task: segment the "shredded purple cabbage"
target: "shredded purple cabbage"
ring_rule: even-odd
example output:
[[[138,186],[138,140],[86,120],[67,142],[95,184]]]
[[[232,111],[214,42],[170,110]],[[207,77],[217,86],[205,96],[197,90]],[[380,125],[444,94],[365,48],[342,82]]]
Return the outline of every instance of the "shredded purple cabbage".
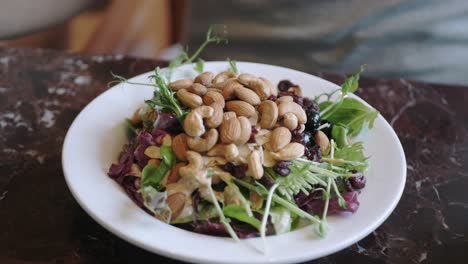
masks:
[[[322,191],[316,191],[307,196],[302,192],[295,196],[295,200],[296,204],[302,209],[310,213],[321,215],[323,212],[325,202],[322,198]],[[357,211],[359,207],[359,202],[357,198],[359,193],[355,191],[350,192],[342,193],[341,194],[346,203],[346,209],[341,208],[338,201],[338,198],[335,197],[330,199],[329,204],[328,211],[328,215],[336,214],[340,213],[347,212],[353,213]]]
[[[154,124],[154,128],[153,135],[155,130],[163,130],[173,135],[183,132],[182,126],[181,125],[179,121],[174,114],[170,113],[159,113],[159,114]]]

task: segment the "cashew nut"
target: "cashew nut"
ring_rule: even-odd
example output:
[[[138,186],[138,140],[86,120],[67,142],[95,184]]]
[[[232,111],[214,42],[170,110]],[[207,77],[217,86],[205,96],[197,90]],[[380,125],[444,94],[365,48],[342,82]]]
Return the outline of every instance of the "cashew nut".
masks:
[[[210,151],[208,151],[207,155],[211,157],[223,157],[228,161],[232,162],[235,161],[239,154],[239,150],[235,144],[231,143],[232,144],[218,144],[213,147]]]
[[[190,87],[193,83],[193,80],[191,79],[182,79],[180,80],[179,80],[172,82],[169,84],[169,88],[174,91],[177,91],[181,89],[186,89]]]
[[[251,74],[247,73],[243,73],[238,76],[238,78],[239,82],[246,86],[249,86],[250,82],[256,79],[257,79],[257,77]]]
[[[192,109],[202,105],[203,103],[202,98],[199,96],[193,93],[189,92],[185,89],[181,89],[177,91],[177,97],[181,103],[190,108],[192,108]]]
[[[206,87],[211,87],[211,84],[214,77],[214,74],[211,72],[203,72],[195,78],[194,82],[197,83],[204,85]]]
[[[283,117],[283,125],[289,129],[289,130],[293,130],[297,128],[298,124],[298,120],[295,114],[290,112],[288,113],[286,113]]]
[[[278,105],[284,103],[292,102],[294,101],[293,97],[288,95],[289,96],[282,96],[278,98],[277,97],[276,104]]]
[[[188,88],[187,89],[188,91],[198,95],[201,96],[202,96],[207,93],[207,88],[203,85],[198,83],[194,83]]]
[[[202,156],[197,152],[191,151],[187,151],[186,156],[187,156],[188,164],[180,168],[179,171],[181,178],[186,179],[189,183],[193,180],[197,180],[195,184],[197,183],[201,185],[205,185],[210,184],[209,178],[206,177],[207,171],[203,169],[204,162]]]
[[[213,86],[220,84],[231,78],[235,78],[236,76],[237,75],[233,72],[231,71],[223,71],[216,75],[212,81]]]
[[[226,109],[229,111],[235,112],[237,116],[242,116],[249,117],[255,114],[255,108],[250,104],[246,102],[238,100],[234,100],[232,101],[228,101],[226,104]]]
[[[201,137],[187,137],[187,143],[190,149],[194,150],[200,153],[201,152],[205,152],[211,149],[216,143],[218,139],[218,131],[213,128],[209,130]]]
[[[222,94],[218,92],[212,91],[208,91],[203,97],[203,103],[206,105],[210,105],[214,103],[216,103],[222,106],[223,109],[225,106],[225,100]]]
[[[283,148],[289,143],[290,143],[292,136],[291,132],[286,128],[284,127],[276,127],[270,134],[268,144],[270,149],[274,152],[276,152]]]
[[[231,143],[235,142],[240,137],[241,131],[240,123],[236,116],[237,115],[233,112],[225,112],[223,115],[223,121],[219,128],[220,130],[220,134],[221,142],[228,144]]]
[[[235,79],[228,79],[224,84],[223,89],[222,87],[223,92],[222,93],[225,100],[229,100],[234,98],[235,97],[234,90],[238,87],[245,87]]]
[[[184,120],[184,129],[187,134],[188,135],[194,137],[198,137],[204,134],[205,132],[205,128],[203,122],[203,118],[208,118],[212,116],[214,112],[214,108],[207,106],[201,106],[197,108],[196,108],[189,113]]]
[[[214,110],[214,112],[212,116],[208,118],[205,119],[205,123],[207,127],[211,128],[215,128],[219,127],[223,120],[223,113],[224,113],[222,105],[217,103],[213,103],[210,105]],[[224,98],[223,101],[224,103]]]
[[[278,113],[280,117],[282,117],[287,113],[291,113],[295,114],[300,124],[305,124],[307,121],[307,117],[305,112],[300,105],[294,102],[286,102],[288,103],[283,103],[279,104],[278,109]]]
[[[179,134],[173,138],[172,147],[174,153],[177,158],[178,159],[184,161],[186,160],[186,152],[188,149],[187,141],[187,137],[186,134],[182,133],[180,134]]]
[[[259,96],[252,90],[244,87],[239,87],[241,86],[234,88],[234,93],[237,98],[250,104],[255,106],[259,104],[260,104],[261,101]]]
[[[304,155],[304,147],[301,143],[291,142],[283,148],[280,151],[271,153],[272,157],[276,160],[280,161],[285,160],[287,161],[294,160]]]
[[[276,104],[272,101],[268,100],[266,100],[262,102],[258,108],[258,112],[259,112],[261,116],[260,119],[260,124],[261,128],[268,129],[269,129],[273,128],[277,121],[278,115],[278,108]]]
[[[251,129],[251,124],[248,118],[243,116],[238,117],[238,118],[240,125],[241,131],[240,136],[235,142],[235,144],[239,145],[246,144],[249,140],[251,135],[252,127]]]
[[[246,173],[246,175],[253,177],[255,179],[259,179],[263,177],[264,172],[262,164],[260,159],[260,155],[258,150],[255,150],[249,155],[248,160],[248,169]]]
[[[261,79],[266,85],[270,90],[270,94],[276,97],[278,96],[278,90],[276,86],[267,79],[262,77],[259,77],[259,79]]]
[[[248,87],[255,91],[260,98],[261,100],[265,100],[271,95],[271,91],[267,84],[261,79],[259,78],[253,79],[255,80],[250,81]]]
[[[326,156],[330,151],[330,141],[325,133],[319,130],[319,131],[316,132],[315,137],[314,135],[315,142],[320,148],[322,152],[322,154]]]

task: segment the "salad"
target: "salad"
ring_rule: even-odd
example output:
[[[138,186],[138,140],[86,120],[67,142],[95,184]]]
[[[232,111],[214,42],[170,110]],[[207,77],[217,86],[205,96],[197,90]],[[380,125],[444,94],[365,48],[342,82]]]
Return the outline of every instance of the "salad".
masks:
[[[362,142],[352,141],[365,127],[371,128],[379,112],[348,96],[357,90],[360,72],[347,79],[338,91],[310,98],[304,97],[299,86],[288,80],[284,80],[275,85],[265,78],[256,76],[252,73],[238,73],[234,62],[230,62],[230,69],[219,73],[203,72],[194,78],[177,80],[169,82],[161,70],[156,69],[153,77],[155,90],[154,95],[144,106],[136,110],[132,118],[127,120],[130,133],[129,142],[124,146],[117,163],[111,165],[108,175],[117,181],[138,206],[161,221],[195,232],[219,236],[230,236],[235,239],[279,234],[287,232],[308,224],[314,224],[319,235],[325,236],[327,228],[327,215],[354,212],[359,208],[358,193],[366,184],[364,175],[369,167],[368,158],[364,155]]]

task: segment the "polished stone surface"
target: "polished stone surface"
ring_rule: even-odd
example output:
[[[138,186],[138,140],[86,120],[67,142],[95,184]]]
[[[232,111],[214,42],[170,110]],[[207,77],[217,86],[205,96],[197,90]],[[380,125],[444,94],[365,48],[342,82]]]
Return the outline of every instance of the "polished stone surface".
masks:
[[[154,61],[110,56],[89,56],[42,50],[14,49],[0,48],[0,263],[178,263],[145,251],[118,238],[93,221],[79,206],[72,197],[66,185],[61,168],[61,148],[66,131],[74,118],[85,105],[107,88],[107,83],[112,80],[110,71],[128,77],[151,70],[159,63]],[[334,254],[311,263],[464,263],[468,243],[468,87],[435,85],[397,80],[383,80],[363,77],[358,94],[379,110],[395,129],[402,143],[407,156],[408,178],[402,199],[388,220],[372,234],[350,247]],[[312,72],[326,79],[340,83],[344,76]]]

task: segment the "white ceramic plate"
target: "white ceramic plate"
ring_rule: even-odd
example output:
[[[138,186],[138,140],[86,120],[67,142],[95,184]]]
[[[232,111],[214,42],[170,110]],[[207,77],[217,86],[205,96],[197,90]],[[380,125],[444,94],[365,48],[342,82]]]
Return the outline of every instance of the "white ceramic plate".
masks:
[[[406,164],[403,149],[394,131],[382,116],[378,116],[373,130],[367,132],[364,141],[365,151],[370,157],[371,168],[367,175],[367,185],[359,196],[360,208],[355,214],[329,217],[330,229],[326,238],[317,237],[311,225],[286,234],[267,237],[268,254],[262,253],[263,245],[260,238],[247,239],[236,244],[231,238],[222,238],[193,233],[166,224],[155,219],[136,206],[119,185],[107,176],[108,167],[115,161],[126,139],[123,118],[131,117],[135,109],[152,96],[153,88],[126,84],[120,84],[103,93],[86,106],[73,122],[65,139],[62,157],[63,169],[67,183],[74,197],[89,215],[108,230],[131,243],[152,252],[173,258],[191,262],[230,263],[274,263],[299,262],[318,258],[338,251],[360,240],[378,227],[391,213],[399,201],[405,184],[406,174]],[[268,78],[276,84],[283,79],[288,79],[301,86],[306,96],[312,96],[337,89],[337,85],[309,74],[281,67],[254,63],[237,62],[239,70]],[[205,70],[216,72],[225,71],[229,65],[225,62],[210,62],[205,64]],[[188,64],[174,72],[173,80],[189,75],[197,75]],[[139,82],[148,82],[148,77],[152,72],[135,77],[130,81]]]

